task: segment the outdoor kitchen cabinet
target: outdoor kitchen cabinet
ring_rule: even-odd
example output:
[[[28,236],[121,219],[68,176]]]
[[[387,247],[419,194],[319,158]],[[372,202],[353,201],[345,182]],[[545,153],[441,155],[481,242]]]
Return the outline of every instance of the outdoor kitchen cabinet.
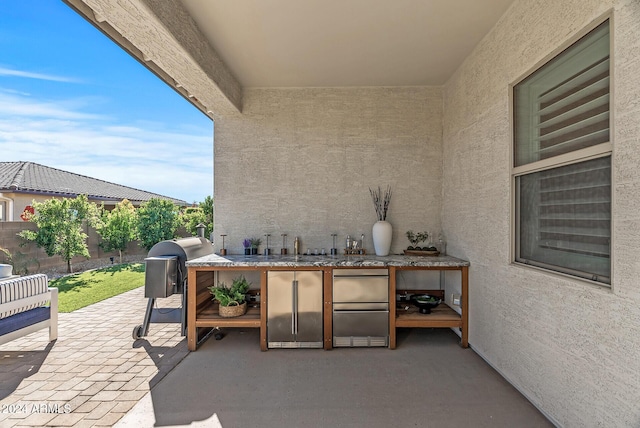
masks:
[[[460,314],[444,303],[431,310],[431,314],[426,315],[414,312],[409,313],[402,313],[398,311],[395,304],[390,306],[390,340],[389,349],[396,349],[396,328],[456,328],[460,329],[461,335],[461,347],[468,348],[468,265],[461,265],[459,266],[398,266],[390,267],[390,296],[396,296],[396,277],[397,271],[404,270],[419,270],[460,271],[461,281]],[[426,292],[429,290],[409,290],[413,292]]]
[[[204,334],[214,328],[260,328],[260,347],[263,352],[268,350],[267,334],[268,300],[267,284],[269,272],[292,270],[291,268],[241,266],[199,266],[188,268],[187,303],[188,307],[187,332],[187,342],[189,351],[195,351]],[[260,275],[260,300],[257,307],[249,307],[245,315],[232,318],[219,317],[217,305],[212,301],[212,297],[207,287],[217,284],[217,276],[218,271],[235,271],[239,273],[243,271],[258,271]],[[323,349],[331,349],[331,301],[330,297],[331,293],[331,267],[321,269],[313,269],[321,278],[321,310],[323,327],[322,342]],[[296,271],[301,272],[311,270],[307,268],[294,269]]]
[[[188,311],[187,330],[188,350],[195,350],[202,335],[201,332],[208,332],[212,328],[229,328],[233,327],[244,328],[262,328],[267,319],[263,320],[262,301],[255,305],[249,305],[248,309],[246,314],[238,317],[228,318],[221,317],[218,312],[218,305],[214,303],[208,287],[217,283],[216,272],[215,268],[200,267],[196,269],[188,268],[188,282],[187,297]],[[261,281],[260,292],[261,300],[266,295],[264,287],[265,281]],[[253,269],[247,268],[235,268],[229,267],[224,270],[248,271]],[[261,339],[261,348],[266,351],[266,340]]]
[[[194,351],[207,332],[216,327],[223,328],[231,327],[260,329],[260,348],[264,351],[268,350],[267,326],[268,316],[268,272],[287,271],[317,271],[322,277],[322,299],[323,349],[328,350],[334,348],[333,337],[333,274],[335,270],[353,267],[363,269],[371,268],[388,269],[389,304],[388,310],[389,340],[389,349],[396,349],[396,328],[446,328],[459,329],[461,337],[461,347],[468,347],[468,314],[469,262],[449,256],[433,257],[415,257],[391,256],[384,258],[366,256],[353,259],[348,257],[338,258],[315,259],[311,262],[296,257],[248,258],[241,256],[231,256],[223,257],[214,254],[187,262],[188,272],[187,299],[187,337],[188,349]],[[459,271],[461,280],[460,295],[460,313],[443,303],[428,315],[397,311],[395,302],[397,274],[405,270]],[[239,274],[251,271],[260,276],[260,302],[251,304],[246,315],[233,318],[223,318],[218,315],[217,305],[213,302],[208,287],[217,283],[217,275],[223,271]],[[317,260],[324,260],[326,264],[318,264]],[[418,292],[425,292],[430,290],[414,290]]]

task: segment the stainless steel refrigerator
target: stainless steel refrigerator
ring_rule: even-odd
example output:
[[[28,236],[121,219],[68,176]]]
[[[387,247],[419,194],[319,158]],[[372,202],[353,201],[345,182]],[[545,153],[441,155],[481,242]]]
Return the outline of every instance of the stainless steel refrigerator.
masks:
[[[323,348],[323,276],[321,271],[269,271],[267,279],[267,339],[269,348]]]

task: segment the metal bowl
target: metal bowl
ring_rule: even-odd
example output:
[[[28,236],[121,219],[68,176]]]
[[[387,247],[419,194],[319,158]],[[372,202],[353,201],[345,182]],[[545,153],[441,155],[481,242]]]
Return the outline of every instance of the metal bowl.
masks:
[[[415,294],[411,296],[410,300],[412,304],[419,308],[419,312],[423,314],[429,314],[433,308],[437,307],[442,301],[440,298],[435,297],[428,294]]]

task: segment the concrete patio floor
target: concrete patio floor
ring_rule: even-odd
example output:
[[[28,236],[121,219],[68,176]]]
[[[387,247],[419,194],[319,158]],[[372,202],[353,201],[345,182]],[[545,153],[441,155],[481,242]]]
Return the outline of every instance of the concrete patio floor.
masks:
[[[540,412],[470,349],[460,348],[456,335],[449,329],[400,330],[397,350],[386,349],[282,350],[259,351],[257,329],[231,329],[220,342],[210,338],[195,353],[189,353],[177,323],[151,323],[148,337],[135,341],[131,337],[133,327],[142,323],[147,302],[140,288],[68,314],[60,314],[59,340],[49,345],[46,329],[0,347],[0,426],[59,426],[76,427],[109,426],[144,428],[153,426],[254,427],[340,426],[353,427],[423,426],[428,427],[548,427],[552,425]],[[156,300],[160,308],[180,307],[179,296]]]

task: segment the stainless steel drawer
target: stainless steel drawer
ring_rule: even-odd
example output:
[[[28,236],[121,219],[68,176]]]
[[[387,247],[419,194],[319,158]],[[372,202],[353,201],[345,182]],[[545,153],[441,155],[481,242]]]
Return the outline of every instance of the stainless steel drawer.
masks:
[[[378,310],[370,311],[346,310],[344,311],[334,311],[333,316],[333,337],[340,337],[342,336],[349,337],[353,336],[358,337],[365,337],[369,336],[376,337],[386,337],[389,333],[389,310]]]
[[[346,275],[340,272],[340,274],[334,273],[333,284],[333,302],[389,302],[389,297],[388,293],[389,283],[388,271],[385,269],[378,269],[378,276],[370,273],[377,270],[371,270],[367,269],[361,271],[369,273],[366,275]],[[358,274],[358,270],[350,269],[347,271],[354,271]]]

